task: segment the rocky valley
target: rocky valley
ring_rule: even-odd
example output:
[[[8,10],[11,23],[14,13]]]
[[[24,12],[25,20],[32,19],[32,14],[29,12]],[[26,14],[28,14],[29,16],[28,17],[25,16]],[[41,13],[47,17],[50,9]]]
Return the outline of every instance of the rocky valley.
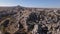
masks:
[[[56,8],[31,8],[18,6],[13,6],[15,7],[0,7],[0,34],[60,34],[60,9]]]

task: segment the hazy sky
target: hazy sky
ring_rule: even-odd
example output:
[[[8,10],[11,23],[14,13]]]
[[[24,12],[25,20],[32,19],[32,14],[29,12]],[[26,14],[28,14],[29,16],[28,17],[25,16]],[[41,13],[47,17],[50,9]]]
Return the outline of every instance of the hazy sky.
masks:
[[[45,7],[50,8],[48,7],[52,8],[50,7],[55,8],[60,8],[60,0],[0,0],[0,6],[12,6],[19,5],[27,7]]]

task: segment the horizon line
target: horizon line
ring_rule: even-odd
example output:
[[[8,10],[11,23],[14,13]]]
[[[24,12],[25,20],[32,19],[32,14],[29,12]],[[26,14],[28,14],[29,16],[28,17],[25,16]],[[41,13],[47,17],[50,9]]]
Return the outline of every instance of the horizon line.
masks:
[[[16,6],[27,7],[27,8],[58,8],[58,7],[37,7],[37,6],[34,6],[34,7],[33,6],[22,6],[22,5],[0,5],[0,7],[16,7]],[[60,8],[60,7],[59,8]]]

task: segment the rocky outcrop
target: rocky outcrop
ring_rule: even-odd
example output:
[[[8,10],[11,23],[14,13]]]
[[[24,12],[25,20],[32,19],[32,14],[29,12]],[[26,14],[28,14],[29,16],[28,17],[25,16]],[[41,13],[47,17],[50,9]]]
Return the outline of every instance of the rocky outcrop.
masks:
[[[52,8],[29,8],[17,6],[18,7],[1,7],[0,10],[0,34],[60,34],[60,9]]]

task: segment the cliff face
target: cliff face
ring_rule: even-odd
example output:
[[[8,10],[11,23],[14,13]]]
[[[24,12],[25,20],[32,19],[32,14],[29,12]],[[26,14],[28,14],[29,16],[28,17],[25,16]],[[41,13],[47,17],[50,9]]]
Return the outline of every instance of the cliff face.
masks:
[[[60,9],[46,8],[31,8],[21,7],[17,6],[19,7],[1,7],[0,10],[0,34],[60,34]]]

